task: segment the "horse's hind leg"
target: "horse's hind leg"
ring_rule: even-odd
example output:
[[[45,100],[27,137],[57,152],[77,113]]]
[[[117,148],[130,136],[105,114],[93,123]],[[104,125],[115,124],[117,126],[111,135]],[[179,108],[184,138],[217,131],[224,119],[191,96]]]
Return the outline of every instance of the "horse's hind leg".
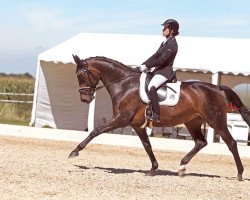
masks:
[[[195,144],[194,148],[181,160],[180,166],[178,171],[178,175],[181,176],[183,176],[186,170],[185,165],[189,163],[189,162],[201,149],[207,145],[207,142],[201,130],[201,126],[203,122],[202,118],[197,118],[193,120],[185,123],[185,125],[187,128],[192,137],[193,137]]]
[[[243,180],[242,176],[244,169],[238,152],[237,143],[233,138],[230,133],[226,125],[226,124],[222,127],[224,128],[218,129],[214,128],[215,130],[222,138],[227,145],[229,149],[232,153],[237,167],[238,175],[238,180],[241,181]]]
[[[148,174],[149,175],[154,176],[156,171],[158,168],[158,163],[153,153],[152,149],[148,136],[146,132],[146,129],[142,129],[138,127],[133,126],[133,128],[136,132],[140,139],[151,161],[152,165],[152,166]]]

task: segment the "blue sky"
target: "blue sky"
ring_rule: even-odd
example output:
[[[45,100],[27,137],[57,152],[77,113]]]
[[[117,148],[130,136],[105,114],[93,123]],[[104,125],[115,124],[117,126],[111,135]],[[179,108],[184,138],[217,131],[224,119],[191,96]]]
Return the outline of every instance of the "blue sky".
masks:
[[[39,0],[0,0],[0,72],[11,73],[23,73],[28,72],[34,75],[36,70],[36,63],[38,54],[72,37],[81,32],[116,33],[161,35],[162,27],[159,25],[166,19],[173,18],[180,22],[180,35],[185,36],[214,37],[241,38],[246,38],[250,39],[250,0],[208,0],[204,1],[200,0],[129,0]]]

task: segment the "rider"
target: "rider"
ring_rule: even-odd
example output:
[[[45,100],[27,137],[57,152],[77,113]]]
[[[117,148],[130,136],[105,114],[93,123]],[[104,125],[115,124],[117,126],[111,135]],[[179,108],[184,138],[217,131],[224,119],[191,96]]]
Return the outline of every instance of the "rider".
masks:
[[[141,69],[143,72],[145,69],[156,68],[153,70],[154,74],[154,75],[150,82],[148,86],[149,96],[150,101],[152,106],[152,112],[151,116],[149,116],[151,120],[158,121],[160,121],[160,113],[159,102],[157,93],[157,89],[165,82],[168,80],[172,79],[175,74],[174,75],[173,66],[174,60],[176,56],[178,50],[178,46],[177,42],[175,38],[179,33],[179,24],[176,20],[172,19],[168,19],[162,24],[164,28],[163,29],[163,36],[166,37],[166,41],[162,42],[162,43],[156,53],[154,54],[149,58],[142,64]]]

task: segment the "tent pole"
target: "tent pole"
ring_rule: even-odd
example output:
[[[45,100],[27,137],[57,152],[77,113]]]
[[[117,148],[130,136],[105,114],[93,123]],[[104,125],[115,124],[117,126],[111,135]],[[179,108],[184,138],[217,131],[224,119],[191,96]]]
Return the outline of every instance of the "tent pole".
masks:
[[[212,76],[212,84],[217,85],[219,84],[219,72],[215,73],[213,73]]]
[[[90,104],[89,106],[88,119],[88,132],[90,132],[94,130],[94,122],[95,106],[96,98],[94,98]]]
[[[40,63],[38,58],[37,65],[37,67],[35,81],[34,93],[33,100],[32,111],[31,116],[31,120],[29,124],[29,126],[33,126],[35,122],[36,112],[37,101],[38,89],[39,84],[40,68],[41,68]]]

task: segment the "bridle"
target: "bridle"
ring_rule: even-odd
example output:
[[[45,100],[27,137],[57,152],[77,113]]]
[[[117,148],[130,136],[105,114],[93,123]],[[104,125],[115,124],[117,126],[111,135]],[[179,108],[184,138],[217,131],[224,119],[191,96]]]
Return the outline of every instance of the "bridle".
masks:
[[[85,81],[86,85],[89,85],[89,86],[81,87],[78,89],[80,94],[89,95],[93,97],[95,92],[98,89],[94,86],[96,86],[96,84],[94,84],[91,78],[92,75],[92,77],[95,81],[97,84],[99,81],[91,72],[88,67],[88,64],[86,60],[82,60],[83,64],[83,67],[78,70],[76,71],[77,77],[81,74],[83,73],[87,73],[86,74],[88,78],[88,82],[90,83],[90,86],[87,82],[83,79]],[[78,65],[77,68],[78,69]]]

